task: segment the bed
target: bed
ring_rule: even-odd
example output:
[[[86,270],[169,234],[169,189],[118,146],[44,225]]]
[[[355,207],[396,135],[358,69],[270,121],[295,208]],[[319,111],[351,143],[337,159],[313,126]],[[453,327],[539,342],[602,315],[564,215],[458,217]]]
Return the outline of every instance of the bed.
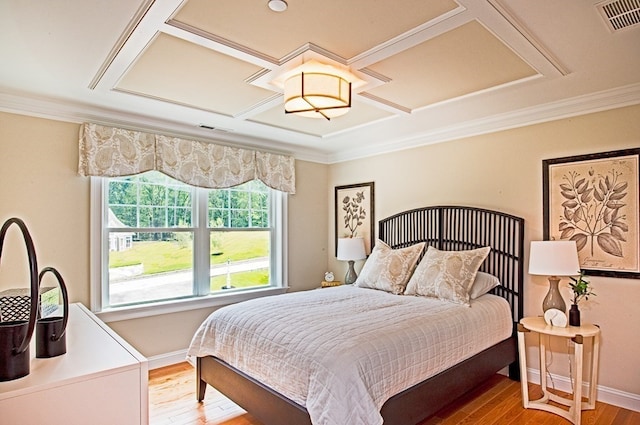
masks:
[[[454,306],[454,318],[467,310],[476,314],[486,308],[506,309],[505,327],[490,345],[468,356],[463,353],[444,369],[422,376],[409,367],[392,370],[373,362],[368,357],[385,357],[387,362],[406,366],[427,363],[420,348],[414,353],[395,347],[377,346],[391,337],[359,338],[358,333],[348,333],[374,319],[364,319],[362,324],[355,323],[355,312],[353,325],[341,327],[338,334],[299,337],[304,346],[323,355],[322,360],[310,359],[304,367],[290,362],[288,348],[297,344],[295,338],[281,341],[271,335],[262,338],[264,342],[279,341],[267,349],[276,362],[270,365],[261,356],[249,373],[244,368],[251,369],[251,361],[238,362],[247,348],[235,349],[219,355],[207,355],[201,348],[202,330],[197,332],[189,352],[196,357],[197,399],[203,401],[207,383],[213,386],[266,425],[307,424],[315,423],[412,424],[420,422],[503,368],[508,367],[510,378],[519,379],[515,325],[522,316],[523,248],[523,219],[500,212],[470,207],[446,206],[421,208],[400,213],[379,221],[378,238],[393,250],[402,250],[422,243],[442,251],[467,251],[489,246],[491,250],[479,270],[497,277],[502,284],[470,303],[472,307]],[[311,317],[315,303],[338,302],[350,312],[358,309],[362,294],[366,295],[366,305],[376,305],[382,311],[391,312],[398,308],[419,311],[434,300],[383,293],[373,290],[348,286],[286,294],[243,306],[258,315],[261,308],[266,312],[273,311],[278,300],[290,301],[289,305],[300,304]],[[371,396],[359,392],[360,378],[377,374],[382,374],[370,383],[372,387],[402,388],[406,381],[396,386],[395,375],[400,375],[413,380],[408,387],[401,389],[380,401],[380,394],[369,388]],[[302,401],[290,387],[281,387],[278,380],[271,381],[259,371],[261,367],[282,374],[292,386],[299,385],[310,396]],[[334,413],[342,410],[331,406],[336,403],[349,402],[345,408],[353,411],[353,417],[324,417],[320,409]],[[340,355],[356,356],[356,366],[343,368]],[[348,349],[333,344],[343,333]],[[300,377],[302,368],[314,369],[309,378]],[[328,314],[347,324],[351,323],[338,314]],[[305,325],[305,334],[307,327],[327,330],[327,326]],[[392,330],[388,335],[397,334],[398,326],[391,322]],[[420,338],[403,333],[403,337],[412,341]],[[230,318],[239,312],[230,309],[225,311]],[[289,328],[299,319],[293,313]],[[402,332],[413,332],[413,326],[405,327]],[[258,335],[257,329],[251,329],[248,335]],[[333,312],[344,312],[333,304]],[[222,346],[236,343],[228,339]],[[237,324],[224,324],[225,330]],[[335,366],[339,372],[325,370]],[[382,407],[372,412],[372,405]],[[398,317],[409,317],[405,311]],[[345,381],[333,387],[334,381]],[[420,318],[420,322],[434,322]],[[322,323],[316,318],[312,323]],[[449,318],[441,324],[452,322]],[[315,338],[319,345],[312,345]]]

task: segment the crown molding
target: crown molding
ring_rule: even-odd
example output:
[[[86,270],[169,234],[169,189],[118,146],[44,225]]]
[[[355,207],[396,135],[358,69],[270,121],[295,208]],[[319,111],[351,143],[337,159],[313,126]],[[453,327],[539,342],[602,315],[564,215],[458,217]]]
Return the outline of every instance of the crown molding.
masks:
[[[357,149],[331,153],[326,153],[306,147],[264,139],[253,138],[234,133],[212,131],[197,127],[132,113],[124,112],[57,99],[31,97],[23,95],[0,93],[0,111],[80,124],[84,122],[94,122],[106,125],[118,126],[179,136],[219,142],[284,154],[291,154],[297,159],[318,163],[329,164],[342,162],[438,143],[582,115],[633,105],[640,104],[640,83],[566,99],[445,127],[437,128],[419,135],[378,145],[365,149]]]
[[[327,163],[327,154],[298,146],[245,136],[231,132],[213,130],[128,112],[120,111],[58,99],[4,93],[0,93],[0,111],[10,113],[78,124],[90,122],[111,126],[164,134],[179,137],[185,137],[254,149],[281,154],[292,155],[297,159],[320,163]]]
[[[630,85],[565,99],[545,104],[513,111],[446,127],[437,128],[419,135],[366,149],[357,149],[336,153],[329,155],[329,163],[337,163],[438,143],[516,128],[593,113],[640,104],[640,83]]]

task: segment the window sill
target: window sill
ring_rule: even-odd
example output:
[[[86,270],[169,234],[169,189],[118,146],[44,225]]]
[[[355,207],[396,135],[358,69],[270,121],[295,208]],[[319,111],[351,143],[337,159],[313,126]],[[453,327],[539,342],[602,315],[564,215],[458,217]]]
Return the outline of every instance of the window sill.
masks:
[[[261,297],[282,294],[287,291],[288,287],[270,287],[261,289],[232,292],[225,294],[212,295],[181,300],[176,300],[125,307],[105,309],[99,312],[93,313],[106,323],[180,312],[198,309],[223,306]]]

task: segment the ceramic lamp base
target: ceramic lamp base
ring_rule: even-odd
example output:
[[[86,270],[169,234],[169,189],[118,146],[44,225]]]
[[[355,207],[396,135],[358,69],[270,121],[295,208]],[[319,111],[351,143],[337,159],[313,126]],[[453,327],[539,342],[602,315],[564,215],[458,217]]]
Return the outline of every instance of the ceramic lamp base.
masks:
[[[560,279],[555,276],[551,276],[548,278],[549,282],[549,290],[542,304],[543,312],[553,308],[561,311],[566,314],[566,305],[559,291],[558,283]]]
[[[354,268],[354,261],[349,259],[348,264],[348,270],[345,276],[345,284],[352,284],[356,281],[357,277],[357,275]]]

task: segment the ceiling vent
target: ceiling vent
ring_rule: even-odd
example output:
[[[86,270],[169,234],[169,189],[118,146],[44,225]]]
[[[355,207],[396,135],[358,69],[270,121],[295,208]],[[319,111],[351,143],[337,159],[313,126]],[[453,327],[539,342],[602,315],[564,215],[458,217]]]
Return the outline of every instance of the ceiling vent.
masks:
[[[232,132],[233,130],[225,128],[219,127],[215,127],[210,125],[204,124],[199,124],[198,127],[200,127],[200,128],[212,131],[228,133],[228,132]]]
[[[640,0],[614,0],[612,1],[608,1],[598,4],[597,6],[608,25],[611,31],[616,31],[636,26],[640,23]]]

